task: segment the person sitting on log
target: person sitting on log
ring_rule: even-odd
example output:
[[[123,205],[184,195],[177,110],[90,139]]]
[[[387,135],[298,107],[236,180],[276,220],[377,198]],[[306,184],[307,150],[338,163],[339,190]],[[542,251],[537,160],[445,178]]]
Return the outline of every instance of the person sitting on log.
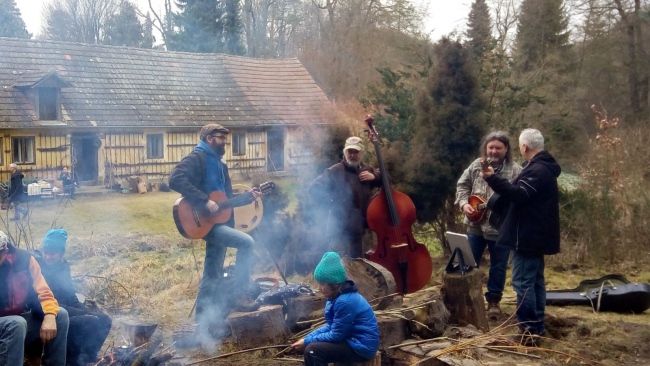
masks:
[[[304,350],[304,362],[306,366],[326,366],[330,363],[339,362],[364,362],[374,358],[379,348],[379,333],[378,324],[373,309],[363,296],[358,293],[358,288],[352,280],[346,279],[346,272],[339,255],[334,252],[326,252],[314,271],[314,278],[319,284],[320,291],[327,299],[324,315],[326,324],[310,333],[310,334],[291,345],[293,349]]]
[[[110,317],[102,312],[88,310],[85,305],[78,300],[72,281],[70,265],[64,258],[67,241],[67,231],[63,229],[50,229],[43,239],[41,251],[35,251],[35,257],[41,267],[43,276],[51,289],[60,306],[67,310],[69,317],[69,325],[67,349],[67,361],[69,366],[84,365],[91,362],[96,362],[97,354],[110,332],[112,321]]]
[[[65,351],[68,328],[68,314],[65,309],[60,307],[42,275],[40,266],[29,252],[15,247],[4,232],[0,231],[0,365],[7,366],[23,366],[25,345],[40,340],[43,350],[41,359],[42,365],[66,365]]]
[[[68,194],[70,197],[70,199],[75,199],[74,195],[75,191],[75,184],[71,174],[70,173],[67,167],[63,167],[62,171],[57,179],[58,180],[62,182],[62,185],[64,194]]]

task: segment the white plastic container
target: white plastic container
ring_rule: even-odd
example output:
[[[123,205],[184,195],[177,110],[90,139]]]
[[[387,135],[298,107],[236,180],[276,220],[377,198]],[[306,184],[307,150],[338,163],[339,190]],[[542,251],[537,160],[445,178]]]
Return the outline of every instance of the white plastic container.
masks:
[[[40,195],[41,191],[41,186],[37,183],[33,183],[28,185],[28,196]]]

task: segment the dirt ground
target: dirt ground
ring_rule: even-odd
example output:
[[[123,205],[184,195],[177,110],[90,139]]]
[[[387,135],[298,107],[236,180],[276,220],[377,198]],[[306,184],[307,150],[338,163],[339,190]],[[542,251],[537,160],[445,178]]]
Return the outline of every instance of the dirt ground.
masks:
[[[114,318],[114,326],[106,347],[123,345],[126,341],[123,323],[130,319],[158,322],[166,346],[171,345],[173,329],[192,322],[188,317],[198,286],[204,251],[203,242],[183,239],[175,230],[170,210],[178,194],[157,192],[143,195],[126,195],[114,194],[103,197],[79,197],[68,207],[40,205],[32,207],[29,235],[34,246],[38,247],[42,236],[50,227],[65,227],[70,235],[67,256],[72,265],[73,274],[83,292],[106,303]],[[590,363],[610,366],[627,366],[650,365],[650,311],[635,315],[604,313],[596,314],[588,307],[549,307],[547,311],[548,337],[539,350],[525,350],[539,359],[489,351],[464,352],[453,357],[477,359],[482,365],[585,365]],[[650,282],[650,271],[644,271],[641,265],[616,264],[603,269],[555,264],[552,258],[548,260],[546,273],[548,289],[573,288],[583,279],[596,278],[608,273],[623,273],[633,282]],[[300,364],[301,356],[294,354],[287,355],[292,359],[274,360],[277,349],[244,354],[205,362],[200,365],[241,365],[268,366]],[[174,360],[178,365],[201,360],[213,355],[199,349],[179,350]],[[508,280],[502,306],[506,315],[515,311],[515,297]],[[435,264],[431,284],[436,285],[444,267],[444,259],[438,259]],[[255,276],[278,276],[272,267],[258,266]],[[310,282],[310,276],[291,276],[287,279],[293,283]],[[14,222],[5,222],[5,231],[16,233]],[[236,350],[226,342],[220,349],[221,353]],[[265,253],[257,252],[258,262],[265,262]],[[507,320],[505,316],[497,322],[492,322],[491,326],[496,327]],[[228,262],[233,260],[233,253],[229,253]]]

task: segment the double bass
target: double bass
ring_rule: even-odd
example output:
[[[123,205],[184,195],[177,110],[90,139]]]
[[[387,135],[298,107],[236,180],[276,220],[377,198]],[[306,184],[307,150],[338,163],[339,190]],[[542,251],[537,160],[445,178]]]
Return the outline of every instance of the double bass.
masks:
[[[367,253],[367,259],[384,267],[394,275],[398,293],[403,294],[415,292],[423,288],[429,281],[432,271],[432,261],[426,246],[416,241],[413,235],[411,227],[416,220],[416,211],[412,200],[405,194],[391,188],[389,176],[382,159],[379,136],[373,125],[374,120],[372,116],[368,115],[365,120],[369,136],[374,145],[382,178],[383,185],[379,192],[370,203],[366,215],[368,226],[377,236],[377,246],[375,250]]]

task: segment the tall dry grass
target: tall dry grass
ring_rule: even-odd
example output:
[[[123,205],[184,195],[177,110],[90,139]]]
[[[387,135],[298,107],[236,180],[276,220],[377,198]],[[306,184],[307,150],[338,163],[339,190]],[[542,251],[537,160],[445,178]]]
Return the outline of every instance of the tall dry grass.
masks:
[[[575,190],[563,191],[561,196],[562,252],[558,259],[565,261],[587,263],[598,265],[636,265],[648,262],[650,225],[650,153],[650,135],[647,129],[642,127],[626,127],[621,121],[608,115],[606,111],[592,107],[595,123],[599,130],[598,134],[590,141],[589,152],[577,167],[581,178]]]

